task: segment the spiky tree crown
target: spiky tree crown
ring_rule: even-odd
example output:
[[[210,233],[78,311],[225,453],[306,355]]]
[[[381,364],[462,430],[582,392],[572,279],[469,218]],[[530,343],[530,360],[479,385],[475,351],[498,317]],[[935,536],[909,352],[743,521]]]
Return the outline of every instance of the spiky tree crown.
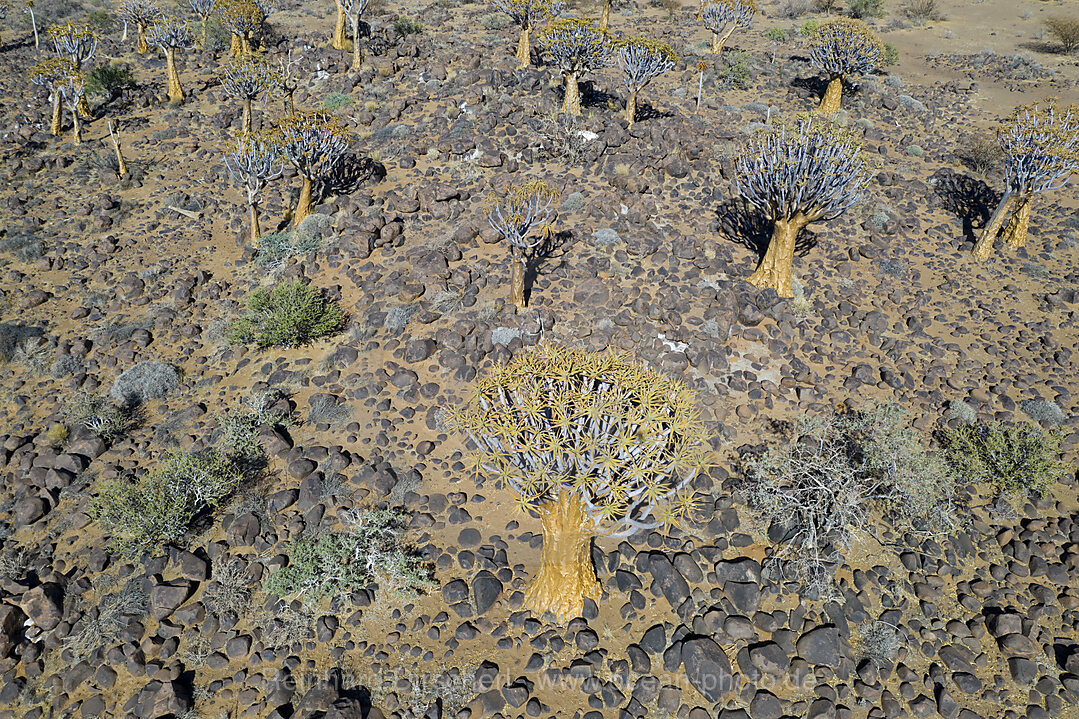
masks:
[[[639,91],[654,78],[672,69],[679,60],[678,56],[667,43],[641,36],[632,36],[615,41],[615,58],[623,74],[623,81],[628,90],[632,92]]]
[[[58,90],[60,85],[70,75],[77,74],[77,69],[74,63],[65,57],[53,57],[42,61],[33,66],[29,74],[30,81],[34,84],[52,91]]]
[[[736,28],[747,28],[751,26],[754,15],[758,12],[757,6],[754,0],[707,0],[701,12],[701,19],[706,28],[717,34],[723,31],[732,25]]]
[[[242,133],[226,147],[225,165],[233,180],[240,184],[260,188],[268,180],[273,179],[280,175],[282,167],[281,133],[275,129],[254,132]]]
[[[55,50],[59,56],[67,58],[79,65],[94,55],[97,47],[98,39],[97,31],[89,23],[66,23],[57,25],[52,25],[47,28],[46,35],[52,42]]]
[[[190,48],[193,44],[193,39],[187,24],[175,16],[164,16],[155,22],[147,31],[146,39],[149,44],[163,49],[170,48]]]
[[[540,43],[563,73],[578,73],[602,68],[609,63],[612,51],[612,36],[606,31],[595,26],[592,21],[575,18],[553,20],[541,33],[538,39]]]
[[[1003,123],[998,131],[998,139],[1005,156],[1005,176],[1009,191],[1018,194],[1040,193],[1060,188],[1066,184],[1071,174],[1079,170],[1079,107],[1071,106],[1060,108],[1053,99],[1018,107],[1010,118]]]
[[[216,0],[188,0],[188,4],[194,14],[202,19],[208,18],[213,14],[217,4]]]
[[[346,14],[350,17],[361,17],[369,5],[369,0],[342,0],[342,6]]]
[[[295,167],[300,174],[309,179],[316,179],[328,173],[344,155],[350,146],[352,137],[345,126],[336,117],[323,113],[310,112],[297,114],[284,119],[280,126],[282,152]]]
[[[151,24],[164,14],[160,7],[151,0],[125,0],[119,5],[118,15],[122,21],[130,24],[147,26]]]
[[[77,70],[64,76],[58,84],[58,88],[64,98],[65,103],[75,112],[80,99],[85,95],[85,75]]]
[[[793,124],[779,123],[759,132],[751,138],[735,161],[737,191],[771,220],[791,219],[800,214],[808,221],[834,219],[855,204],[875,173],[875,169],[852,133],[829,120],[801,115]]]
[[[492,7],[510,17],[513,22],[522,28],[530,28],[548,18],[555,16],[561,11],[562,3],[555,0],[493,0]]]
[[[247,35],[260,27],[265,19],[265,13],[259,4],[250,0],[219,0],[218,5],[222,25],[231,33],[235,35]]]
[[[271,88],[275,81],[275,72],[269,62],[260,55],[247,54],[229,59],[222,68],[220,78],[222,89],[233,98],[252,100],[256,99]]]
[[[813,65],[822,71],[834,77],[855,74],[865,74],[878,70],[883,66],[886,54],[885,46],[877,36],[863,21],[846,18],[822,23],[810,39],[810,59]]]
[[[520,186],[511,186],[505,196],[501,199],[493,197],[488,200],[485,208],[490,225],[517,250],[524,252],[538,245],[543,240],[539,239],[530,242],[528,237],[533,228],[539,225],[549,225],[555,212],[552,206],[559,196],[559,192],[545,182],[537,180]]]
[[[689,485],[708,462],[707,434],[688,389],[673,378],[630,361],[627,357],[609,352],[599,353],[541,345],[498,368],[477,383],[470,401],[453,416],[457,427],[467,433],[479,450],[478,465],[483,472],[508,484],[517,495],[517,506],[524,511],[535,511],[565,492],[577,495],[594,521],[595,531],[612,536],[628,536],[639,530],[679,523],[694,507],[695,494]]]

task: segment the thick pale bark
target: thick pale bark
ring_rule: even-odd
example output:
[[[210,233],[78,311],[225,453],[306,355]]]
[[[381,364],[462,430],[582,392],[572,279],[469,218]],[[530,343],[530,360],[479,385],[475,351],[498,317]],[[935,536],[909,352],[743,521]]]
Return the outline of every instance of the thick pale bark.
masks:
[[[336,49],[345,50],[351,50],[351,46],[347,36],[347,15],[342,4],[335,0],[337,11],[335,22],[334,33],[331,42],[331,46]]]
[[[290,117],[295,114],[294,105],[294,90],[290,90],[286,92],[286,101],[287,113]]]
[[[633,91],[629,95],[626,102],[625,117],[630,127],[632,127],[635,121],[635,117],[637,106],[637,91]]]
[[[79,118],[79,113],[76,111],[72,112],[73,120],[73,144],[78,145],[82,143],[81,124]]]
[[[303,177],[302,181],[301,190],[296,209],[293,219],[295,226],[299,226],[305,218],[311,214],[312,192],[312,182],[310,178]]]
[[[243,102],[242,125],[242,132],[245,134],[251,132],[253,123],[252,116],[252,100],[249,98],[245,98]]]
[[[519,255],[519,251],[514,248],[511,258],[511,293],[513,301],[516,307],[522,310],[526,308],[525,289],[525,284],[524,280],[525,270],[523,259]]]
[[[993,244],[1008,211],[1016,199],[1016,195],[1008,194],[1002,199],[976,243],[972,252],[976,259],[985,260],[991,255]]]
[[[604,30],[608,29],[609,25],[611,5],[611,0],[603,0],[603,3],[599,27]]]
[[[128,171],[125,160],[122,153],[119,141],[118,134],[113,130],[111,120],[109,122],[109,130],[113,143],[118,165],[117,168],[118,176],[122,178]]]
[[[714,33],[712,39],[711,50],[712,54],[720,54],[725,44],[735,30],[735,26],[732,26],[721,34]]]
[[[1007,245],[1011,247],[1020,247],[1024,246],[1027,237],[1030,217],[1030,208],[1032,197],[1029,196],[1025,197],[1020,197],[1017,202],[1017,206],[1005,230],[1004,234]]]
[[[53,105],[50,126],[50,131],[52,135],[59,137],[62,133],[62,114],[61,93],[58,91],[54,91]]]
[[[137,23],[137,38],[136,49],[138,54],[144,54],[149,50],[145,37],[145,25],[141,23]]]
[[[250,242],[253,247],[260,236],[260,231],[258,217],[257,203],[253,202],[249,202],[250,226]]]
[[[176,104],[183,103],[185,96],[180,83],[175,60],[175,48],[166,48],[165,52],[166,56],[168,83],[168,99],[170,103]]]
[[[239,35],[232,33],[230,41],[230,56],[238,56],[242,54],[242,43]]]
[[[566,75],[565,94],[562,108],[562,112],[580,116],[581,112],[580,96],[576,73],[570,73]]]
[[[357,71],[361,69],[363,61],[363,56],[359,39],[359,15],[352,17],[352,30],[353,52],[352,70]]]
[[[543,544],[540,569],[525,593],[524,604],[533,614],[540,615],[549,610],[559,621],[567,621],[582,615],[585,597],[599,600],[601,592],[592,563],[590,550],[594,524],[576,494],[563,492],[558,498],[539,508],[543,529]]]
[[[247,35],[240,35],[240,51],[242,55],[246,55],[251,54],[252,50],[251,49],[250,41]]]
[[[797,233],[809,223],[801,214],[797,214],[793,219],[780,219],[775,221],[772,237],[764,256],[755,272],[746,281],[762,289],[773,288],[780,297],[793,297],[791,276]]]
[[[827,86],[826,90],[819,107],[819,112],[828,115],[832,115],[840,109],[842,93],[842,77],[835,77],[830,80]]]
[[[530,64],[530,29],[526,27],[521,29],[519,39],[516,55],[519,69],[527,68]]]

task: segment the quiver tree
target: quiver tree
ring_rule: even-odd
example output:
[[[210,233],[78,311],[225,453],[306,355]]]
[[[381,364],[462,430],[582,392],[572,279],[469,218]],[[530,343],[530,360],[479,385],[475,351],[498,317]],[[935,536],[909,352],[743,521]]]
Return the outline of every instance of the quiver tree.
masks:
[[[556,211],[552,206],[559,196],[558,192],[542,181],[535,181],[525,185],[511,187],[503,199],[491,199],[486,210],[489,223],[511,247],[511,292],[514,304],[520,309],[526,308],[525,285],[525,274],[527,254],[539,246],[550,233],[549,227]],[[533,229],[539,225],[544,230],[541,237],[529,239]]]
[[[294,94],[298,86],[297,80],[293,74],[293,62],[291,49],[289,49],[286,56],[278,59],[278,67],[272,75],[272,81],[274,86],[281,94],[285,100],[285,109],[288,116],[295,114],[294,99]]]
[[[844,76],[867,74],[878,70],[883,66],[886,54],[885,46],[872,30],[862,21],[853,19],[839,19],[821,24],[810,39],[810,62],[827,75],[828,83],[819,108],[820,113],[831,115],[840,109]]]
[[[261,6],[252,0],[218,0],[221,23],[231,34],[232,38],[230,49],[231,55],[236,56],[251,54],[251,41],[254,34],[262,25],[265,20],[265,15]]]
[[[493,0],[492,7],[496,10],[508,16],[520,29],[516,57],[520,69],[528,67],[531,61],[530,52],[530,35],[534,27],[547,21],[551,16],[555,14],[553,0]]]
[[[1004,156],[1005,191],[1001,200],[975,245],[973,252],[978,259],[987,259],[992,251],[993,243],[1008,212],[1013,211],[1005,230],[1005,238],[1008,246],[1019,247],[1026,242],[1032,196],[1064,187],[1072,173],[1079,171],[1079,106],[1060,108],[1051,100],[1018,107],[1010,118],[1002,123],[998,131],[998,140]]]
[[[581,115],[578,81],[584,73],[602,68],[609,63],[612,51],[612,39],[608,32],[597,28],[591,21],[574,18],[568,18],[553,21],[544,29],[539,38],[541,44],[565,77],[565,93],[561,112]]]
[[[352,49],[353,55],[352,70],[357,71],[361,68],[363,60],[363,54],[360,45],[359,38],[360,24],[361,18],[369,3],[369,0],[341,0],[351,27],[353,48]]]
[[[283,171],[279,141],[281,137],[276,133],[263,131],[256,133],[243,133],[231,143],[227,150],[224,162],[234,182],[240,184],[246,191],[250,222],[250,243],[255,246],[260,235],[258,216],[258,197],[269,182],[280,177]]]
[[[149,48],[146,39],[146,30],[155,22],[162,17],[164,13],[156,3],[151,0],[124,0],[119,7],[118,15],[125,24],[125,38],[126,36],[126,26],[131,25],[135,26],[137,35],[136,49],[139,54],[145,54]]]
[[[60,136],[62,131],[62,112],[63,92],[62,87],[68,77],[78,73],[74,63],[63,57],[57,57],[44,60],[36,64],[30,71],[29,78],[32,83],[48,90],[51,94],[52,106],[50,122],[50,133],[55,136]]]
[[[336,13],[334,29],[330,44],[334,49],[350,51],[349,42],[347,37],[348,17],[343,0],[334,0],[336,9]]]
[[[875,173],[866,156],[850,132],[825,119],[802,117],[793,125],[779,123],[759,132],[751,138],[735,161],[736,189],[743,198],[760,210],[773,225],[773,234],[760,265],[747,281],[761,288],[772,288],[782,297],[792,297],[791,274],[797,234],[811,222],[836,218],[856,203]]]
[[[700,12],[700,19],[707,29],[712,33],[711,50],[712,54],[719,54],[726,42],[736,30],[749,28],[757,11],[756,3],[752,0],[708,0],[702,6]]]
[[[98,33],[89,23],[66,23],[50,26],[45,33],[52,42],[57,55],[72,62],[76,72],[81,72],[85,63],[94,56],[98,45]],[[90,110],[84,93],[80,101],[80,110],[85,116],[90,116]]]
[[[216,0],[188,0],[188,4],[193,13],[199,18],[200,24],[200,47],[205,48],[207,41],[207,27],[209,18],[213,16],[217,6]]]
[[[230,96],[243,102],[242,133],[250,133],[252,128],[252,107],[253,101],[263,96],[275,83],[274,72],[269,62],[261,56],[247,54],[227,61],[222,68],[220,78],[223,90]]]
[[[85,95],[85,78],[82,72],[74,71],[65,76],[60,83],[60,89],[65,104],[72,115],[73,121],[73,129],[72,144],[77,145],[82,143],[81,126],[79,115],[81,105]]]
[[[328,114],[311,112],[295,114],[283,120],[280,126],[281,131],[280,140],[282,153],[302,177],[302,186],[293,219],[297,227],[311,212],[313,183],[327,176],[348,150],[351,143],[351,135],[337,117]]]
[[[35,45],[35,49],[39,49],[40,45],[38,29],[36,23],[36,17],[34,12],[35,0],[26,0],[24,10],[30,17],[34,36]]]
[[[678,381],[613,353],[599,353],[541,345],[526,352],[479,381],[469,402],[452,416],[457,427],[468,435],[478,451],[477,461],[480,472],[503,483],[515,493],[517,508],[541,519],[543,530],[542,565],[525,593],[525,606],[537,615],[550,610],[561,622],[581,615],[585,597],[597,599],[601,592],[591,560],[591,542],[595,536],[622,537],[682,521],[694,508],[693,480],[707,464],[707,435],[689,391]]]
[[[678,57],[669,44],[640,36],[636,36],[618,40],[615,44],[615,55],[616,61],[623,74],[623,82],[627,90],[625,117],[630,126],[634,124],[639,92],[654,78],[672,69],[678,61]]]
[[[182,103],[184,99],[184,93],[180,84],[176,64],[176,49],[188,49],[194,44],[187,24],[175,17],[165,16],[152,25],[147,34],[147,40],[151,45],[161,48],[165,54],[166,58],[168,86],[168,99],[170,103],[177,104]]]
[[[607,30],[609,27],[611,6],[612,4],[612,0],[601,0],[602,4],[599,25],[600,29]]]

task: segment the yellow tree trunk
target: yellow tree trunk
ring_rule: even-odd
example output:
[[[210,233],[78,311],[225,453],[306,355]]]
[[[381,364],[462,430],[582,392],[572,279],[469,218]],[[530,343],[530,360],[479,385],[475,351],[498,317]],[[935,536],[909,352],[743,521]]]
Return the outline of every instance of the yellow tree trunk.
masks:
[[[633,91],[629,95],[626,102],[625,116],[630,128],[634,125],[637,106],[637,91]]]
[[[78,112],[72,112],[73,120],[73,145],[78,145],[82,143],[81,125]]]
[[[207,26],[208,18],[203,17],[201,21],[201,42],[200,47],[204,49],[206,48],[207,38]]]
[[[519,69],[527,68],[530,64],[530,29],[526,27],[521,29],[519,39],[516,55]]]
[[[1002,199],[990,220],[983,230],[972,251],[975,258],[979,260],[986,260],[992,252],[994,241],[1008,211],[1016,199],[1016,195],[1008,194]]]
[[[251,53],[251,47],[249,38],[245,35],[240,35],[240,46],[241,54],[246,55]]]
[[[249,98],[245,98],[243,102],[242,127],[242,133],[246,134],[251,132],[253,123],[252,100]]]
[[[171,104],[179,104],[183,102],[185,97],[180,83],[175,61],[175,49],[170,47],[165,49],[167,67],[168,83],[168,99]]]
[[[353,52],[352,71],[360,71],[363,61],[363,55],[358,37],[359,29],[359,16],[353,16],[352,23],[352,32]]]
[[[834,77],[829,82],[819,108],[819,112],[827,115],[831,115],[838,111],[841,107],[842,87],[842,77]]]
[[[764,256],[755,272],[746,281],[762,289],[769,288],[775,289],[779,296],[788,298],[793,296],[791,276],[797,233],[809,223],[800,213],[793,218],[775,220],[773,234]]]
[[[258,216],[257,203],[252,202],[249,203],[250,225],[250,242],[253,247],[255,246],[260,235],[260,232]]]
[[[347,37],[347,16],[343,5],[339,1],[335,0],[337,11],[335,22],[334,33],[331,42],[331,46],[336,49],[345,50],[351,50],[351,45]]]
[[[711,47],[712,54],[720,54],[727,41],[733,33],[735,29],[735,26],[731,26],[726,31],[721,34],[717,33],[713,33]]]
[[[54,95],[52,112],[50,124],[50,131],[52,135],[59,137],[62,133],[62,114],[61,93],[58,91],[54,91]]]
[[[149,50],[145,37],[145,25],[141,23],[137,23],[137,38],[136,49],[138,54],[144,54]]]
[[[524,280],[525,270],[523,260],[520,256],[520,251],[515,248],[511,251],[511,293],[513,302],[517,308],[522,310],[526,308],[525,289],[525,284]]]
[[[242,43],[239,35],[232,32],[230,42],[230,56],[239,56],[242,52]]]
[[[608,29],[610,16],[611,4],[611,0],[603,0],[603,3],[599,27],[604,30]]]
[[[562,112],[580,116],[581,114],[580,96],[576,73],[569,73],[566,77],[564,100],[562,108]]]
[[[599,600],[601,592],[592,563],[590,551],[594,525],[577,494],[562,492],[557,499],[539,508],[543,529],[543,545],[540,570],[525,593],[524,606],[537,616],[549,611],[560,621],[566,621],[582,615],[585,597]]]
[[[78,111],[87,117],[91,117],[92,115],[87,99],[84,94],[79,100],[78,107]]]
[[[1018,204],[1005,230],[1005,238],[1008,246],[1013,247],[1020,247],[1024,246],[1027,237],[1030,217],[1030,207],[1032,198],[1028,196],[1018,198]]]
[[[301,190],[293,220],[296,227],[300,225],[305,218],[311,214],[312,194],[312,182],[310,178],[304,177],[303,176]]]

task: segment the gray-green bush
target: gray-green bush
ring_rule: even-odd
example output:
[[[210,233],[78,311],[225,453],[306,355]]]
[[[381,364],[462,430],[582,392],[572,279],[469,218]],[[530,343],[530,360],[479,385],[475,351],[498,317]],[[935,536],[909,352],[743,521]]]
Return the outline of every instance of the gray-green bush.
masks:
[[[1062,431],[1058,428],[1042,429],[1036,425],[1024,423],[1011,425],[995,422],[988,425],[962,424],[944,433],[949,462],[959,474],[969,481],[986,483],[1003,496],[1020,498],[1030,495],[1044,498],[1052,485],[1059,481],[1066,471],[1075,470],[1059,460]]]

